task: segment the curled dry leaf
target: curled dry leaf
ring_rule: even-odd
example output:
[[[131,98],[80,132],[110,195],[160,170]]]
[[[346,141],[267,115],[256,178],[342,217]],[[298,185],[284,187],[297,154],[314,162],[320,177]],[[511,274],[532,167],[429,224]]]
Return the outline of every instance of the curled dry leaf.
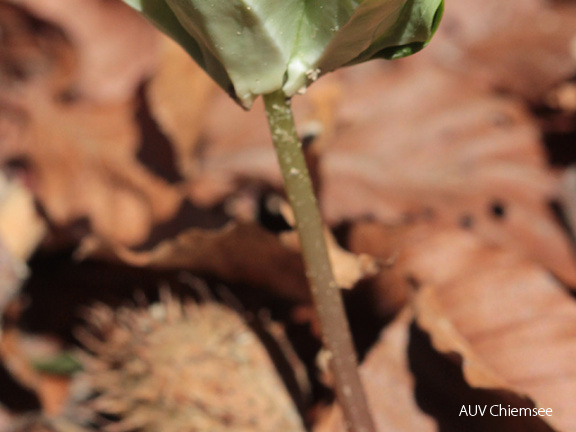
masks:
[[[179,234],[176,238],[164,240],[152,248],[145,250],[132,250],[117,242],[112,242],[97,236],[85,238],[77,254],[80,259],[89,256],[114,261],[118,260],[132,265],[149,267],[162,270],[184,268],[196,273],[216,276],[230,283],[241,283],[263,287],[283,296],[296,300],[310,300],[300,254],[300,249],[297,233],[293,231],[283,232],[277,236],[250,221],[237,223],[232,222],[222,228],[209,230],[198,228],[193,228]],[[355,254],[344,249],[339,245],[331,232],[326,229],[325,233],[338,287],[349,289],[354,287],[358,281],[376,275],[379,270],[379,262],[367,254]],[[293,225],[291,210],[283,200],[279,199],[280,211],[288,222]]]
[[[379,265],[376,259],[367,254],[356,254],[346,250],[339,245],[332,232],[326,227],[324,227],[324,236],[335,279],[339,288],[350,289],[354,287],[360,280],[374,276],[379,273]],[[276,204],[280,213],[284,219],[291,227],[295,227],[295,220],[293,212],[289,204],[279,197]],[[296,251],[300,251],[300,244],[297,231],[289,231],[279,235],[281,242]]]
[[[186,269],[199,274],[215,276],[229,283],[241,283],[265,288],[286,298],[302,301],[309,301],[309,296],[296,232],[289,232],[277,236],[252,223],[230,223],[223,228],[211,230],[193,228],[179,234],[176,238],[165,240],[149,250],[140,251],[132,250],[118,243],[108,242],[100,238],[92,237],[85,239],[77,253],[78,258],[92,257],[158,269]],[[378,265],[375,259],[365,254],[356,255],[341,248],[331,234],[327,232],[330,256],[340,288],[352,288],[361,279],[372,276],[378,272]]]
[[[62,32],[58,28],[37,19],[25,12],[22,8],[11,5],[5,2],[0,2],[0,21],[3,31],[3,42],[0,48],[0,88],[2,92],[2,98],[6,97],[8,92],[17,94],[31,87],[40,87],[44,91],[50,91],[55,98],[63,98],[69,89],[70,77],[76,63],[71,45]],[[17,131],[18,122],[13,122],[12,129],[3,124],[2,138],[8,137],[12,138]],[[7,123],[11,118],[2,120]]]
[[[163,241],[149,251],[133,251],[119,244],[107,242],[93,238],[85,241],[79,252],[79,257],[88,255],[109,260],[120,260],[131,265],[149,267],[159,269],[187,269],[195,273],[214,276],[229,283],[241,283],[266,288],[289,299],[308,302],[309,298],[303,267],[299,253],[283,245],[275,235],[253,224],[237,224],[231,223],[223,228],[216,230],[205,230],[194,228],[179,234],[176,238]]]
[[[397,271],[422,286],[415,295],[416,318],[419,326],[430,335],[435,348],[445,354],[456,354],[467,382],[473,387],[509,391],[533,401],[537,408],[552,408],[554,416],[541,418],[558,430],[575,430],[576,420],[572,407],[576,398],[576,371],[573,359],[576,354],[576,303],[561,285],[542,268],[511,252],[488,246],[478,237],[464,231],[446,230],[425,236],[417,229],[416,234],[407,236],[396,261]]]
[[[436,422],[419,408],[416,400],[414,379],[410,370],[408,357],[409,327],[412,320],[412,313],[408,310],[404,310],[382,333],[376,346],[368,355],[360,367],[361,372],[370,405],[378,431],[383,432],[391,431],[400,432],[416,431],[421,432],[434,432],[438,430]],[[340,406],[335,405],[316,427],[314,432],[345,432]]]
[[[379,265],[376,259],[367,254],[356,254],[344,249],[339,245],[331,232],[326,228],[325,235],[329,255],[337,285],[341,288],[346,289],[352,289],[360,280],[374,276],[379,273]],[[281,233],[279,237],[281,242],[288,247],[296,252],[300,253],[300,245],[296,231],[292,231],[287,233]]]

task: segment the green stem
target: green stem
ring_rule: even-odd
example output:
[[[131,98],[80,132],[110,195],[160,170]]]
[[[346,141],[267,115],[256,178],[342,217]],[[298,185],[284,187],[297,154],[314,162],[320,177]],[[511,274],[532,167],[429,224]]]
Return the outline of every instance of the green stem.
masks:
[[[370,414],[358,371],[357,359],[339,288],[335,281],[324,235],[323,225],[299,138],[297,134],[289,101],[280,90],[264,96],[266,111],[274,145],[281,169],[289,201],[293,209],[307,275],[321,328],[324,346],[331,358],[331,365],[335,379],[337,396],[343,410],[348,430],[354,432],[372,432],[376,430]]]

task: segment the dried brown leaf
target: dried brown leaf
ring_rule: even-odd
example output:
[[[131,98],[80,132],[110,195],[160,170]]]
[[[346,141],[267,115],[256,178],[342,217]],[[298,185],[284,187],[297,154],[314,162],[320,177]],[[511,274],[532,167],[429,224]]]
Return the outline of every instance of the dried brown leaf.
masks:
[[[433,67],[423,69],[410,63],[399,63],[384,69],[376,65],[369,65],[341,75],[341,84],[352,97],[337,107],[336,138],[322,160],[323,187],[321,195],[325,213],[330,223],[370,216],[384,223],[398,223],[411,218],[430,218],[447,225],[469,227],[492,243],[522,251],[529,257],[540,262],[570,284],[576,284],[575,257],[573,248],[549,207],[550,201],[556,197],[557,178],[547,167],[537,128],[523,107],[509,99],[488,94],[469,84],[465,79],[449,75]]]
[[[293,300],[310,300],[300,254],[283,245],[275,235],[253,224],[236,224],[232,223],[219,230],[205,230],[194,228],[180,234],[176,238],[162,242],[149,251],[134,251],[120,245],[95,239],[87,240],[79,252],[80,256],[89,255],[110,260],[120,260],[131,265],[144,266],[159,269],[187,269],[195,273],[211,275],[230,283],[241,283],[265,288]]]
[[[250,181],[270,184],[281,187],[281,177],[274,151],[271,144],[262,102],[258,100],[249,112],[244,111],[225,94],[216,92],[202,129],[204,146],[199,157],[197,177],[189,186],[189,193],[193,200],[204,205],[214,205],[233,193],[243,184]],[[224,120],[227,127],[222,127]]]
[[[356,254],[342,248],[338,243],[330,231],[325,230],[325,237],[332,266],[334,272],[334,276],[338,287],[345,289],[351,289],[361,280],[375,276],[379,271],[379,266],[377,260],[368,254]],[[293,231],[285,233],[281,233],[279,237],[281,242],[295,252],[300,253],[300,245],[297,233]]]
[[[332,232],[328,228],[324,227],[324,236],[335,279],[338,287],[346,289],[351,289],[361,280],[375,276],[379,271],[379,265],[376,259],[367,254],[362,253],[356,254],[342,248],[338,243]],[[298,234],[295,230],[279,234],[281,242],[292,249],[301,252]],[[282,199],[278,199],[277,206],[279,207],[279,211],[290,226],[294,227],[296,223],[293,212],[289,204]]]
[[[499,90],[511,92],[534,102],[541,100],[554,85],[574,75],[576,71],[576,58],[574,54],[574,45],[576,18],[576,9],[573,3],[541,0],[511,0],[504,4],[497,0],[479,2],[472,0],[463,0],[449,5],[435,39],[429,48],[425,50],[417,61],[427,62],[431,59],[449,70],[465,74],[470,81]]]
[[[20,112],[19,120],[25,125],[21,139],[7,143],[2,147],[0,158],[7,161],[17,156],[26,161],[31,170],[32,181],[31,186],[49,218],[56,224],[65,225],[86,218],[95,233],[129,244],[141,242],[147,237],[154,221],[165,220],[176,212],[182,199],[178,191],[169,187],[168,183],[147,170],[136,158],[139,143],[137,130],[133,120],[134,103],[100,106],[78,104],[58,106],[42,95],[36,94],[26,113]],[[5,108],[0,115],[14,115],[13,108]]]
[[[181,177],[187,179],[193,178],[198,168],[196,155],[201,144],[200,136],[203,122],[213,98],[213,93],[216,88],[215,84],[208,76],[189,56],[180,46],[166,37],[162,37],[160,65],[145,88],[148,103],[152,115],[165,135],[169,139]]]
[[[247,112],[238,107],[229,97],[221,92],[217,92],[214,97],[202,129],[203,147],[199,156],[197,177],[190,185],[190,194],[196,202],[206,205],[213,205],[236,191],[247,183],[268,186],[280,190],[283,184],[269,133],[262,101],[257,100],[251,110]],[[334,85],[329,76],[314,85],[305,97],[298,97],[293,100],[294,112],[299,135],[308,141],[314,141],[313,151],[317,152],[328,147],[334,133],[333,125],[335,112],[333,106],[342,104],[341,92],[347,90],[338,85]],[[222,127],[223,121],[227,127]]]
[[[466,77],[426,63],[409,61],[386,65],[372,63],[337,72],[316,83],[305,98],[295,98],[295,112],[300,114],[300,132],[303,136],[312,130],[320,134],[322,152],[320,162],[320,196],[324,214],[331,225],[368,216],[390,225],[414,218],[434,218],[442,224],[469,227],[492,243],[522,251],[529,257],[540,262],[569,284],[576,285],[576,257],[572,246],[550,208],[550,202],[557,199],[557,176],[548,167],[538,127],[523,105],[509,97],[496,95]],[[264,182],[279,188],[281,183],[273,152],[269,145],[264,116],[259,105],[246,114],[222,96],[217,96],[204,130],[207,145],[200,158],[200,174],[191,188],[194,199],[212,204],[232,193],[246,182]],[[222,128],[220,120],[225,117],[228,128]]]
[[[538,408],[551,408],[554,416],[541,418],[559,430],[574,430],[576,418],[571,407],[576,399],[575,370],[573,359],[576,348],[574,327],[576,322],[576,305],[573,299],[558,282],[544,270],[514,253],[487,246],[475,236],[465,232],[447,231],[430,237],[405,251],[405,271],[415,276],[423,286],[415,296],[417,322],[431,337],[434,347],[442,353],[457,354],[467,382],[474,387],[512,391],[521,397],[529,397]]]
[[[0,162],[23,170],[28,183],[49,219],[57,226],[77,225],[82,229],[74,235],[81,236],[89,232],[125,244],[134,245],[144,242],[155,227],[175,217],[183,203],[184,193],[179,184],[184,174],[190,175],[197,138],[204,105],[212,87],[203,73],[183,51],[164,39],[161,67],[142,93],[134,94],[136,82],[132,83],[131,92],[115,102],[98,103],[88,100],[87,95],[76,95],[71,101],[63,97],[79,68],[73,60],[87,49],[84,45],[71,46],[54,27],[26,14],[20,9],[1,3],[4,37],[7,43],[0,52],[1,71],[0,104],[0,133],[3,143],[0,153]],[[132,12],[117,2],[92,2],[88,11],[100,4],[103,9],[94,20],[100,22],[117,7],[130,13],[123,37],[133,40],[140,34],[138,25],[131,26]],[[118,56],[117,48],[127,49],[121,42],[114,44],[110,41],[99,46],[104,55]],[[53,6],[45,5],[46,13],[65,13],[61,20],[70,20],[69,10],[60,10],[68,2],[56,2]],[[87,24],[85,30],[95,41],[102,30]],[[179,110],[185,101],[189,102],[186,110]],[[10,71],[32,71],[15,75]]]
[[[431,227],[425,224],[415,226],[385,226],[375,222],[355,223],[351,226],[347,237],[347,247],[357,253],[365,253],[378,258],[382,265],[382,270],[373,278],[365,282],[375,311],[379,316],[393,316],[409,303],[413,294],[414,286],[417,282],[416,277],[406,265],[407,259],[404,258],[406,251],[418,244],[430,236]],[[448,272],[458,268],[458,257],[451,257],[451,265],[438,268],[439,273],[444,269]]]
[[[72,43],[77,56],[76,67],[71,78],[73,92],[92,101],[117,103],[131,98],[138,87],[155,69],[158,59],[157,51],[159,34],[155,29],[123,2],[106,0],[62,0],[54,1],[32,0],[5,0],[3,1],[26,8],[38,19],[48,22],[60,29]]]

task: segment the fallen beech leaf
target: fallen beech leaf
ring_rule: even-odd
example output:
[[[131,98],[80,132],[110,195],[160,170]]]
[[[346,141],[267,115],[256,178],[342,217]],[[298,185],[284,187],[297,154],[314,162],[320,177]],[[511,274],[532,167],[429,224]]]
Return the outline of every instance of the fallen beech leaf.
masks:
[[[428,222],[389,228],[372,222],[352,226],[349,245],[352,250],[360,249],[386,260],[386,265],[376,281],[373,293],[379,308],[389,308],[398,292],[415,303],[418,323],[431,337],[434,348],[447,357],[440,362],[428,356],[437,356],[417,332],[410,335],[411,368],[417,379],[419,399],[426,412],[434,416],[448,430],[551,431],[542,421],[549,418],[459,418],[458,414],[463,404],[501,404],[530,409],[534,406],[553,407],[555,415],[572,400],[571,380],[572,366],[557,368],[569,362],[563,350],[570,349],[571,333],[568,329],[576,315],[571,297],[540,267],[527,261],[513,251],[508,252],[488,244],[472,232],[444,227]],[[560,379],[565,379],[567,389],[561,388],[563,401],[549,399]],[[493,360],[503,364],[502,358],[508,360],[507,370],[493,368]],[[555,350],[553,340],[556,335],[561,338],[564,332],[565,338]],[[527,320],[515,327],[510,321],[520,316]],[[477,339],[489,345],[480,353],[476,344]],[[529,371],[517,380],[515,373],[520,370]],[[458,372],[460,365],[464,370],[464,379]]]
[[[22,139],[6,143],[1,150],[0,159],[9,160],[17,155],[29,162],[33,178],[32,189],[42,204],[49,218],[56,224],[65,225],[83,218],[88,219],[94,232],[130,244],[141,242],[147,237],[154,221],[165,220],[177,211],[182,199],[178,191],[170,188],[166,182],[152,174],[136,160],[135,154],[138,148],[138,133],[133,120],[133,103],[99,106],[77,104],[66,106],[57,105],[41,94],[36,94],[28,102],[28,113],[20,115],[25,126]],[[0,111],[0,116],[13,115],[9,108]]]
[[[551,408],[554,416],[540,418],[559,430],[575,430],[576,420],[572,407],[576,398],[576,367],[572,360],[576,352],[576,333],[572,330],[576,324],[576,305],[573,299],[558,282],[540,267],[521,258],[517,254],[486,246],[481,240],[469,233],[453,231],[436,235],[405,251],[405,271],[414,275],[423,286],[415,296],[417,324],[430,335],[435,348],[444,354],[457,354],[467,381],[473,387],[511,391],[522,397],[529,397],[538,408]]]
[[[32,0],[4,0],[10,3],[24,7],[39,19],[49,22],[61,29],[73,45],[78,59],[77,66],[72,78],[73,92],[93,101],[115,103],[131,99],[137,88],[155,69],[158,58],[157,54],[158,34],[153,27],[123,3],[116,1],[86,0],[62,0],[54,1]]]
[[[163,241],[149,251],[137,252],[118,244],[94,238],[85,240],[78,252],[78,257],[91,256],[114,261],[120,260],[131,265],[151,267],[157,269],[187,269],[195,273],[214,276],[229,283],[239,283],[266,288],[289,299],[301,301],[310,301],[300,254],[282,245],[275,235],[253,224],[230,224],[218,230],[205,230],[194,228],[180,234],[176,238]]]
[[[151,80],[147,83],[145,90],[152,115],[165,135],[169,138],[181,177],[187,179],[193,178],[197,169],[197,160],[193,157],[197,151],[197,147],[201,144],[200,135],[203,121],[211,101],[216,85],[179,45],[167,37],[162,36],[161,54],[161,61]]]
[[[205,144],[199,157],[197,178],[189,186],[189,193],[193,200],[204,205],[214,205],[229,196],[248,180],[280,186],[282,182],[273,147],[271,146],[262,101],[258,99],[249,112],[244,111],[225,94],[216,92],[202,129],[202,136]],[[222,127],[222,120],[225,119],[226,127]]]
[[[190,195],[194,201],[206,205],[214,205],[236,191],[247,183],[258,185],[264,183],[280,190],[283,185],[274,150],[271,144],[262,101],[257,99],[250,111],[246,112],[231,101],[229,97],[221,92],[217,92],[214,96],[202,129],[202,141],[204,145],[199,155],[197,175],[189,186]],[[335,114],[333,104],[342,104],[342,94],[346,89],[339,85],[334,85],[334,76],[341,74],[337,72],[323,78],[312,86],[305,97],[296,97],[292,100],[299,135],[306,141],[314,141],[313,149],[314,153],[327,148],[334,133],[333,123]],[[224,118],[227,127],[221,127]]]
[[[362,222],[351,225],[347,236],[346,245],[351,251],[358,253],[366,253],[379,259],[382,269],[374,278],[367,280],[365,284],[371,298],[374,309],[378,315],[386,317],[394,316],[410,302],[415,286],[418,282],[410,266],[410,256],[405,258],[406,252],[430,237],[432,232],[439,227],[425,223],[413,225],[387,226],[374,222]],[[451,265],[437,266],[436,273],[444,271],[448,273],[458,268],[458,260],[462,255],[450,258]],[[433,256],[438,256],[436,252]]]
[[[294,99],[296,113],[301,112],[301,134],[305,135],[308,125],[314,124],[322,135],[334,137],[320,157],[320,199],[327,222],[332,225],[368,216],[388,224],[395,224],[413,218],[435,218],[444,225],[469,227],[493,243],[518,250],[547,267],[568,284],[576,286],[576,257],[571,244],[548,205],[557,197],[557,176],[548,168],[538,128],[523,106],[510,98],[495,95],[458,74],[447,74],[442,68],[416,62],[401,61],[384,67],[378,63],[363,65],[327,76],[310,89],[307,99]],[[200,173],[190,190],[194,199],[209,204],[220,201],[247,182],[265,182],[278,188],[280,181],[273,151],[269,147],[259,104],[249,113],[243,112],[224,97],[217,97],[209,115],[203,135],[208,143],[200,158]],[[323,106],[315,95],[327,95]],[[221,128],[221,117],[227,118],[227,128]]]
[[[421,68],[409,63],[396,63],[385,72],[378,66],[340,75],[347,94],[355,95],[339,106],[335,124],[338,129],[337,137],[322,159],[322,186],[321,200],[329,222],[334,223],[370,216],[384,223],[399,223],[411,218],[435,218],[440,224],[467,226],[493,243],[521,251],[527,256],[540,262],[569,284],[576,285],[575,256],[572,246],[549,208],[549,202],[556,197],[557,179],[551,170],[547,168],[538,131],[522,107],[509,99],[494,96],[477,89],[464,79],[449,75],[433,67]]]
[[[167,40],[162,53],[162,66],[157,75],[151,79],[142,94],[133,95],[126,101],[95,104],[82,97],[69,101],[60,97],[70,83],[75,67],[68,59],[75,53],[49,24],[41,24],[17,8],[0,4],[10,14],[2,16],[8,24],[2,27],[7,44],[4,51],[0,50],[3,65],[0,92],[0,135],[3,140],[0,157],[2,163],[25,169],[29,185],[53,224],[63,226],[86,222],[81,236],[89,232],[128,245],[140,244],[147,240],[153,228],[172,219],[183,206],[184,191],[178,183],[188,171],[194,159],[182,157],[194,152],[201,118],[211,86],[186,54]],[[175,115],[183,101],[197,100],[180,117]],[[188,75],[194,79],[183,80],[176,93],[174,85],[179,75]],[[11,75],[10,70],[34,71],[21,77]],[[110,48],[104,45],[100,48],[105,51]]]
[[[513,93],[534,102],[539,102],[554,85],[573,76],[576,71],[576,59],[573,46],[576,35],[576,8],[572,2],[537,0],[510,0],[504,5],[498,0],[478,2],[474,0],[464,0],[447,7],[442,24],[430,47],[414,60],[425,63],[431,60],[448,69],[465,75],[469,81]]]
[[[434,432],[440,430],[433,418],[423,412],[418,406],[415,395],[414,379],[411,373],[408,359],[409,327],[413,317],[409,310],[404,310],[382,333],[376,346],[368,355],[360,367],[361,375],[365,384],[367,395],[378,431],[383,432],[389,431],[402,432],[416,431],[421,432]],[[327,416],[319,423],[313,432],[342,432],[346,430],[343,423],[341,410],[336,404]]]
[[[43,92],[50,91],[55,99],[63,99],[69,96],[71,76],[76,65],[76,61],[72,46],[59,29],[34,18],[23,9],[5,2],[0,2],[0,21],[3,31],[3,42],[0,48],[0,88],[3,94],[9,91],[17,95],[27,88],[34,87],[41,88]],[[13,119],[4,120],[2,138],[13,138],[18,131],[18,123]],[[10,124],[8,120],[12,120],[12,128],[9,128]]]

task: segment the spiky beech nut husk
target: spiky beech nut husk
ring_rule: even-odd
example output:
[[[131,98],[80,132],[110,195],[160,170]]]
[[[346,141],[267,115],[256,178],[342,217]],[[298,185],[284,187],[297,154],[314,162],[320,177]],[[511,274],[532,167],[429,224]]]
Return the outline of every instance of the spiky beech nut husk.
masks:
[[[190,54],[223,88],[227,90],[247,109],[257,95],[271,93],[281,89],[288,98],[302,90],[320,75],[343,66],[378,58],[394,59],[411,54],[423,48],[430,40],[439,22],[444,0],[204,0],[123,0],[141,12],[161,29],[181,44]]]
[[[112,432],[138,431],[153,432],[234,431],[238,432],[303,431],[302,421],[278,374],[266,350],[238,313],[215,303],[182,303],[173,299],[166,299],[149,307],[125,308],[115,311],[103,305],[91,310],[89,320],[90,327],[78,335],[90,353],[85,361],[85,371],[81,377],[96,394],[96,398],[85,403],[96,414],[115,417],[119,420],[108,423],[102,429]]]
[[[25,423],[19,424],[12,427],[5,432],[60,432],[58,430],[43,422],[27,422]]]
[[[32,423],[34,424],[19,425],[13,428],[8,429],[8,430],[4,432],[62,432],[58,430],[45,424],[39,423]]]
[[[62,418],[48,418],[41,414],[25,414],[25,415],[15,420],[7,430],[2,430],[5,432],[90,432],[85,429]]]

